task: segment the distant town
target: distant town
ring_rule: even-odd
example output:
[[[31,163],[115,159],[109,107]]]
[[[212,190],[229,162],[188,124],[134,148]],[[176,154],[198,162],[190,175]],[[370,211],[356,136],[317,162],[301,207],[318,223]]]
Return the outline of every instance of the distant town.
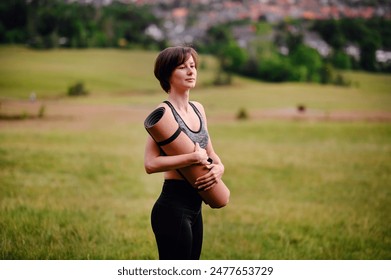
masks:
[[[206,31],[212,26],[228,22],[244,20],[255,21],[262,20],[271,23],[276,23],[286,19],[301,19],[312,20],[354,18],[362,18],[366,19],[376,17],[391,18],[391,1],[387,0],[190,0],[186,1],[174,0],[123,0],[118,2],[140,5],[147,5],[152,7],[153,14],[164,22],[161,26],[152,25],[145,31],[156,40],[166,40],[172,44],[190,43],[204,36]],[[306,33],[304,38],[307,45],[313,46],[324,56],[328,55],[330,48],[314,34]],[[237,39],[243,47],[251,38],[252,34],[251,26],[236,28]],[[111,4],[114,0],[79,0],[80,3],[103,5]],[[378,52],[379,60],[389,60],[390,53]],[[350,45],[347,52],[354,56],[358,56],[358,49]],[[75,0],[68,0],[69,3]]]
[[[150,5],[155,16],[163,20],[163,26],[151,25],[147,30],[148,34],[158,40],[164,38],[173,44],[190,43],[204,36],[206,31],[212,26],[228,22],[244,20],[255,21],[262,20],[271,23],[276,23],[286,19],[320,20],[325,19],[358,18],[368,19],[375,17],[391,18],[391,1],[345,0],[234,0],[229,1],[221,0],[191,0],[187,1],[169,0],[158,1],[150,0],[121,1],[140,5]],[[327,56],[331,51],[328,45],[314,33],[304,32],[304,43],[317,49],[322,56]],[[254,33],[250,26],[236,28],[236,38],[242,46],[246,45]],[[383,50],[377,50],[377,60],[383,62],[391,60],[391,53]],[[355,46],[351,45],[346,47],[346,52],[355,57],[359,57],[359,49]],[[101,4],[111,2],[107,0],[102,0]]]
[[[221,22],[234,20],[247,19],[257,20],[263,18],[270,22],[277,21],[287,18],[318,19],[326,19],[333,18],[337,19],[347,17],[351,18],[358,17],[363,18],[380,17],[391,18],[391,1],[387,0],[189,0],[185,1],[177,0],[117,0],[117,2],[128,3],[153,6],[157,15],[169,17],[176,19],[182,19],[192,13],[197,12],[205,25],[212,25]],[[114,0],[65,0],[65,2],[76,2],[88,4],[105,5],[111,4]]]
[[[151,6],[153,14],[164,21],[164,26],[160,27],[152,26],[148,32],[156,39],[164,36],[168,36],[169,41],[175,43],[177,34],[181,34],[186,30],[186,42],[202,35],[209,28],[214,25],[232,21],[243,20],[250,20],[254,21],[263,20],[272,23],[278,22],[285,19],[304,19],[313,20],[330,19],[353,18],[362,18],[366,19],[374,17],[380,17],[391,19],[391,0],[188,0],[184,1],[178,0],[162,0],[158,1],[154,0],[63,0],[66,2],[77,2],[86,4],[107,5],[116,2]],[[163,35],[163,29],[167,31]]]
[[[383,0],[384,1],[368,0],[227,0],[190,0],[186,1],[170,0],[154,1],[156,0],[124,0],[123,2],[135,3],[139,5],[153,5],[158,9],[163,6],[174,8],[171,12],[172,17],[183,17],[189,14],[192,9],[197,8],[204,7],[202,14],[206,15],[209,24],[213,24],[217,20],[228,20],[249,19],[256,20],[263,17],[269,21],[274,21],[283,19],[288,17],[293,18],[316,19],[340,18],[345,17],[355,17],[368,18],[376,16],[386,17],[390,18],[390,13],[391,1]],[[102,3],[111,1],[101,0]]]

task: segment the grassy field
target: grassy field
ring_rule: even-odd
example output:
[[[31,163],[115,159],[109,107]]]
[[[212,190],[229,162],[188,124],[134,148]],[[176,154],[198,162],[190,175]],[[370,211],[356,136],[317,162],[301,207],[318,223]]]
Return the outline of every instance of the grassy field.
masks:
[[[152,74],[152,66],[156,53],[143,51],[95,50],[73,50],[33,51],[18,47],[1,47],[0,52],[0,112],[35,110],[45,103],[45,116],[39,119],[0,120],[0,259],[157,259],[157,251],[149,220],[151,208],[161,189],[161,174],[146,175],[143,168],[143,152],[146,133],[142,125],[143,119],[165,96]],[[225,209],[213,210],[204,205],[204,245],[201,259],[391,259],[391,127],[389,122],[347,121],[300,119],[265,119],[258,116],[265,110],[289,110],[302,103],[315,112],[330,114],[343,111],[358,115],[376,112],[387,114],[391,111],[390,76],[359,73],[347,73],[357,85],[349,88],[300,84],[268,84],[236,77],[232,87],[211,87],[214,65],[211,57],[205,57],[198,87],[191,97],[203,103],[209,116],[209,129],[216,149],[226,166],[224,180],[231,190],[231,202]],[[67,86],[81,79],[91,93],[87,98],[66,98]],[[235,121],[235,115],[240,108],[245,108],[251,117],[245,121]],[[31,91],[37,92],[38,100],[35,104],[25,103]]]

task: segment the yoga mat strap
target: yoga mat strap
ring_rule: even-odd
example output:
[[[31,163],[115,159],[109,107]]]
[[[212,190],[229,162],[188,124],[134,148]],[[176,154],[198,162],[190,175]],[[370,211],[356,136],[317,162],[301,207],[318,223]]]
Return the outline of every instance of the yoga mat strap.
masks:
[[[158,142],[156,143],[160,146],[163,146],[168,144],[175,140],[179,135],[181,132],[182,131],[180,127],[178,127],[178,128],[173,135],[168,138],[168,139]]]

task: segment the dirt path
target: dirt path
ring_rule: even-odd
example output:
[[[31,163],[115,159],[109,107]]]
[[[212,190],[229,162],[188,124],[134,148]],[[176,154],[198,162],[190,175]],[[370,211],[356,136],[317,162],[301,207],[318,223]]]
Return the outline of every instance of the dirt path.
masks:
[[[286,108],[288,109],[268,110],[259,111],[254,114],[254,118],[261,119],[286,119],[299,120],[322,121],[337,121],[352,122],[356,121],[379,122],[391,122],[391,112],[379,111],[362,112],[356,111],[334,111],[328,112],[317,110],[307,110],[301,111],[295,108]]]
[[[34,125],[34,127],[46,129],[60,127],[77,130],[97,127],[108,126],[115,124],[131,124],[136,123],[141,125],[152,108],[147,108],[125,105],[101,105],[77,104],[58,101],[33,102],[11,101],[2,101],[0,107],[0,128],[5,127],[16,126],[21,127]],[[308,110],[300,111],[295,108],[282,108],[284,109],[262,110],[254,111],[249,113],[249,119],[254,120],[264,120],[268,119],[285,120],[331,121],[341,121],[391,122],[391,112],[386,112],[382,111],[372,112],[336,111],[326,113],[322,111],[312,110]],[[236,117],[234,112],[230,115],[216,115],[209,118],[209,122],[221,122],[234,121]],[[41,111],[42,117],[38,117]]]
[[[131,124],[137,122],[141,124],[149,110],[144,108],[139,108],[123,105],[102,105],[76,104],[58,101],[32,102],[8,101],[2,101],[0,109],[0,127],[18,126],[20,127],[33,125],[34,127],[47,129],[59,127],[70,129],[80,130],[97,127],[104,127],[116,124]],[[43,109],[42,117],[38,116]]]

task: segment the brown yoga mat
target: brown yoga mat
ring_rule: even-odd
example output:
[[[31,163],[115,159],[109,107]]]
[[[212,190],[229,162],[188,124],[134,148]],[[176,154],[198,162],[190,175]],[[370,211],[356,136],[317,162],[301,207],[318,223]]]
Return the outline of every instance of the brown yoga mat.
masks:
[[[180,128],[172,113],[167,111],[165,107],[159,107],[149,114],[144,123],[145,128],[157,144],[158,144],[165,154],[169,156],[190,153],[194,151],[195,147],[194,143]],[[219,180],[215,186],[209,190],[205,191],[199,191],[199,193],[205,203],[209,205],[212,208],[221,208],[228,204],[230,194],[229,190],[222,180]],[[185,167],[178,170],[181,175],[194,187],[195,180],[209,171],[204,165],[190,165],[192,166]]]

